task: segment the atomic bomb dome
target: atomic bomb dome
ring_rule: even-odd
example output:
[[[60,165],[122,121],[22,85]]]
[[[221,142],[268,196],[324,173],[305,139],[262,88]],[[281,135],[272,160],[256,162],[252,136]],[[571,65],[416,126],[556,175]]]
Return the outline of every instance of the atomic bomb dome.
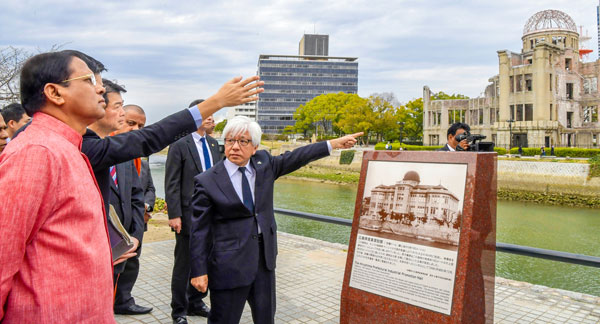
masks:
[[[525,36],[533,33],[551,31],[568,31],[577,33],[577,27],[573,19],[567,14],[558,10],[546,10],[535,13],[532,17],[529,18],[524,27],[523,36]]]

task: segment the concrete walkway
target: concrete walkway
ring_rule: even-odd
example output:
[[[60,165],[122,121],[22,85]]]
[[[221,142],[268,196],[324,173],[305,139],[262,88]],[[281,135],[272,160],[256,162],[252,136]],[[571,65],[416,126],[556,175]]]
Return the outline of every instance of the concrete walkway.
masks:
[[[279,232],[279,253],[276,273],[277,277],[277,304],[276,323],[339,323],[339,305],[346,255],[346,246]],[[593,296],[497,278],[495,300],[495,323],[600,323],[600,297]],[[173,258],[174,240],[145,244],[141,259],[140,275],[133,292],[136,302],[141,305],[154,307],[153,312],[147,315],[135,316],[116,316],[118,323],[171,323],[170,312],[170,281]],[[249,307],[247,305],[240,323],[252,323]],[[206,323],[206,319],[202,317],[188,317],[189,323]]]

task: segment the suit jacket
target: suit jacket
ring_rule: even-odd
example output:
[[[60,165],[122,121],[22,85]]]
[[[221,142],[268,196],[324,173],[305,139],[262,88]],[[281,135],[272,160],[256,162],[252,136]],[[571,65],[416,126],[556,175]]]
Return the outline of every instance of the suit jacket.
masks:
[[[144,197],[139,176],[132,161],[116,164],[116,171],[118,187],[111,178],[110,186],[111,192],[109,202],[115,209],[123,226],[129,233],[141,242],[144,230]]]
[[[144,194],[144,202],[149,205],[148,210],[149,212],[153,211],[156,199],[155,190],[151,173],[148,160],[144,159],[141,159],[141,169],[140,178],[141,184]]]
[[[208,274],[209,289],[230,289],[249,285],[254,281],[259,265],[259,245],[252,235],[256,234],[256,221],[259,225],[263,234],[265,263],[266,269],[274,270],[277,252],[276,227],[273,209],[273,189],[274,181],[281,176],[294,171],[314,160],[329,155],[328,147],[326,141],[302,147],[275,157],[271,156],[267,151],[260,150],[249,160],[256,173],[255,182],[255,214],[250,213],[236,193],[223,162],[195,177],[195,190],[193,200],[193,215],[190,241],[191,259],[191,278]]]
[[[194,119],[189,111],[186,109],[169,116],[154,124],[148,126],[141,129],[113,136],[102,139],[94,132],[88,129],[83,136],[82,151],[88,158],[93,169],[95,177],[103,197],[105,210],[108,211],[111,178],[109,172],[109,167],[124,162],[143,156],[148,156],[161,150],[171,143],[189,134],[197,129]]]
[[[444,145],[442,148],[435,150],[438,151],[451,151],[449,148],[448,144]]]
[[[165,193],[169,219],[181,217],[182,223],[182,233],[189,236],[189,229],[191,222],[192,212],[191,205],[194,188],[194,177],[203,171],[199,153],[192,135],[190,134],[170,146],[165,167]],[[206,136],[207,140],[207,144],[212,155],[213,163],[216,164],[221,161],[218,142],[210,136]]]

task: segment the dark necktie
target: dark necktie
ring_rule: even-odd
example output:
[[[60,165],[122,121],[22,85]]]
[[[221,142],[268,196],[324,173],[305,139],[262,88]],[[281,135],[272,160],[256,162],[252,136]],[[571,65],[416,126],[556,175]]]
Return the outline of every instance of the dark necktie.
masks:
[[[207,145],[206,143],[206,139],[203,137],[200,138],[200,139],[202,143],[202,149],[204,158],[205,166],[205,170],[202,171],[205,171],[212,167],[210,160],[209,150]]]
[[[246,167],[239,167],[239,170],[242,174],[242,190],[243,202],[250,212],[254,214],[254,204],[252,196],[251,188],[250,187],[249,182],[245,174]]]

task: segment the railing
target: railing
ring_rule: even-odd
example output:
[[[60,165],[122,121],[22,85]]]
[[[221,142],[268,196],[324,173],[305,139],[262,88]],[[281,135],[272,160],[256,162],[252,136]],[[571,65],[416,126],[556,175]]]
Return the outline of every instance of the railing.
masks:
[[[496,251],[538,258],[543,259],[593,267],[600,268],[600,257],[550,250],[512,244],[497,242],[496,245]],[[275,213],[284,215],[297,217],[312,220],[340,225],[348,226],[352,226],[352,219],[347,219],[291,210],[278,208],[274,208]]]

